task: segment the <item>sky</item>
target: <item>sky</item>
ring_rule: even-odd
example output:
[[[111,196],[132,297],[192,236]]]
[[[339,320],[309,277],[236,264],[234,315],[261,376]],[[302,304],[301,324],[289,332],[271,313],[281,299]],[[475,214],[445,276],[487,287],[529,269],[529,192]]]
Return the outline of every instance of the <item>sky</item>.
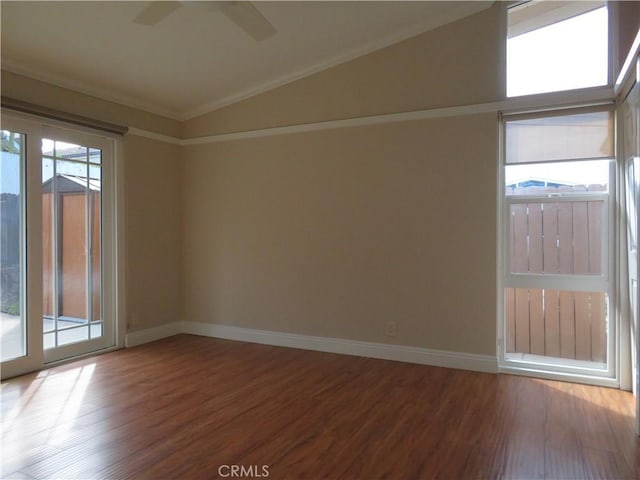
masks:
[[[19,155],[6,152],[0,152],[0,192],[4,193],[19,194],[19,174],[20,160]]]
[[[580,185],[599,184],[607,185],[609,176],[609,161],[605,160],[595,160],[597,161],[575,162],[562,162],[550,164],[518,165],[510,165],[505,170],[505,185],[510,185],[531,178],[554,181],[554,182]]]

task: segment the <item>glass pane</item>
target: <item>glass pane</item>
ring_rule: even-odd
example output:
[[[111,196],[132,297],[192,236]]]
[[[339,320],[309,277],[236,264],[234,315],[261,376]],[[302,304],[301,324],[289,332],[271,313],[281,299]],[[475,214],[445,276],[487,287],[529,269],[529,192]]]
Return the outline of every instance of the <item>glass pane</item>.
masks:
[[[47,350],[48,349],[54,348],[56,346],[55,341],[56,343],[55,336],[55,332],[51,332],[53,333],[45,333],[43,336],[43,349]]]
[[[102,161],[102,151],[98,149],[89,148],[89,162],[94,163],[100,164]]]
[[[83,327],[63,330],[58,331],[58,346],[63,345],[74,343],[81,341],[88,340],[88,335],[89,329],[87,325]]]
[[[607,359],[607,295],[603,292],[578,292],[543,289],[505,288],[506,347],[506,354],[519,353],[599,363],[604,369]]]
[[[510,213],[511,273],[522,274],[603,275],[603,229],[604,201],[546,202],[510,205]]]
[[[90,333],[90,337],[93,338],[97,338],[102,336],[103,334],[103,323],[101,322],[91,323]]]
[[[506,145],[506,164],[520,163],[607,158],[614,158],[614,116],[611,110],[567,115],[545,116],[533,118],[507,119],[505,123]]]
[[[505,194],[509,196],[516,195],[531,195],[560,194],[592,192],[608,192],[610,160],[596,160],[594,161],[570,162],[515,165],[506,165],[505,170]]]
[[[66,329],[71,329],[79,327],[79,326],[88,325],[88,320],[71,317],[58,317],[58,330],[60,331]]]
[[[61,159],[66,159],[73,160],[81,162],[88,162],[88,148],[86,147],[70,143],[55,141],[55,154],[56,158]]]
[[[45,156],[54,156],[55,143],[53,140],[49,139],[42,139],[42,155]]]
[[[607,8],[598,8],[598,2],[527,2],[508,9],[507,72],[507,93],[509,97],[523,95],[583,88],[607,84],[608,60],[608,21]]]
[[[42,147],[52,158],[43,158],[43,229],[45,233],[43,238],[44,304],[44,322],[45,342],[50,348],[102,336],[102,284],[101,280],[102,264],[101,214],[102,210],[101,187],[102,174],[101,167],[101,150],[45,139]],[[58,332],[56,336],[47,332]]]
[[[69,184],[68,182],[64,182],[59,179],[58,178],[59,188],[63,191],[70,188],[73,190],[77,190],[78,186],[84,188],[86,185],[87,170],[88,166],[86,163],[81,163],[62,160],[56,160],[56,174],[59,176],[63,176],[75,183],[76,185]]]
[[[55,318],[51,315],[45,315],[43,319],[43,331],[44,333],[51,332],[56,330],[56,323]]]
[[[0,234],[1,238],[0,257],[1,281],[0,279],[1,357],[2,361],[8,360],[26,355],[26,317],[24,313],[22,299],[23,263],[21,257],[21,242],[23,234],[22,211],[22,200],[24,193],[22,189],[22,170],[25,136],[14,132],[2,130],[1,135],[0,207]]]

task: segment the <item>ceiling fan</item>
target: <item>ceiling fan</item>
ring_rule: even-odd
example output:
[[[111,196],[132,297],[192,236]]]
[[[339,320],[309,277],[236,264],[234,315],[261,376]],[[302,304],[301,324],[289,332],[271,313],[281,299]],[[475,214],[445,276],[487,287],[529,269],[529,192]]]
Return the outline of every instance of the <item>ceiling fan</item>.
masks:
[[[217,1],[195,2],[167,1],[152,1],[134,18],[133,22],[139,24],[149,26],[154,26],[183,5],[187,4],[190,5],[207,7],[211,9],[219,11],[254,39],[258,41],[264,40],[274,35],[277,31],[273,26],[250,1]]]

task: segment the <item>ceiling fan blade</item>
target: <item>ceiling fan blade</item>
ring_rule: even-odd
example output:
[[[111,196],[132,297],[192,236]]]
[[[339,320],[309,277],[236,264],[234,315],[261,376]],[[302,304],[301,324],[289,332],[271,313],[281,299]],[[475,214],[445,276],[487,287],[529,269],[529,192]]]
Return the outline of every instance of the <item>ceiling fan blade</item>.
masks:
[[[134,18],[133,22],[138,24],[150,26],[154,26],[181,6],[181,3],[177,1],[152,1]]]
[[[255,40],[260,41],[268,38],[274,35],[277,31],[273,26],[250,1],[230,1],[226,2],[221,2],[220,7],[222,13],[235,23]]]

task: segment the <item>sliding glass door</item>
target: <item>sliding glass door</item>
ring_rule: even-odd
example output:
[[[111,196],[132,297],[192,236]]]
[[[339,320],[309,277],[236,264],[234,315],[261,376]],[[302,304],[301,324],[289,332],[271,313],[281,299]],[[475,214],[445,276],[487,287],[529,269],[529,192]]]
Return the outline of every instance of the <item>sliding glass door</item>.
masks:
[[[114,231],[114,182],[113,140],[105,137],[46,125],[19,118],[4,117],[3,121],[2,146],[2,356],[3,377],[39,368],[43,364],[115,346]]]

